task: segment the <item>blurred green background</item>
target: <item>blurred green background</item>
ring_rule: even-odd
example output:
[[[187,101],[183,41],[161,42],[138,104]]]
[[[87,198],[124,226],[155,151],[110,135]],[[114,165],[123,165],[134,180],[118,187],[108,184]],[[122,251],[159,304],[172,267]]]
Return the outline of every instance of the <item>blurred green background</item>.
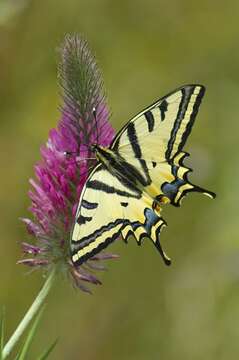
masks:
[[[10,335],[43,283],[41,273],[29,274],[27,269],[15,263],[21,257],[19,244],[28,238],[19,217],[28,215],[28,178],[33,175],[33,164],[39,160],[39,146],[46,141],[49,129],[55,126],[59,117],[59,90],[56,77],[57,49],[66,33],[78,32],[84,34],[96,56],[104,76],[109,105],[112,111],[111,121],[117,130],[130,117],[161,96],[185,83],[202,83],[208,88],[191,136],[185,148],[191,152],[190,164],[194,169],[191,179],[197,184],[216,192],[219,196],[213,201],[196,193],[188,196],[180,210],[168,206],[163,212],[169,226],[162,234],[162,243],[173,260],[172,266],[167,268],[150,242],[145,241],[140,248],[132,238],[127,247],[121,242],[114,243],[108,250],[120,254],[120,260],[108,264],[109,271],[101,275],[103,286],[94,288],[93,297],[74,291],[66,281],[59,281],[51,292],[46,310],[32,352],[33,360],[43,347],[59,336],[59,342],[50,359],[120,360],[197,359],[237,359],[239,355],[239,284],[238,189],[239,89],[239,1],[189,1],[135,0],[115,2],[108,0],[0,1],[0,150],[1,154],[0,207],[1,227],[0,302],[6,306],[7,318],[7,335]]]

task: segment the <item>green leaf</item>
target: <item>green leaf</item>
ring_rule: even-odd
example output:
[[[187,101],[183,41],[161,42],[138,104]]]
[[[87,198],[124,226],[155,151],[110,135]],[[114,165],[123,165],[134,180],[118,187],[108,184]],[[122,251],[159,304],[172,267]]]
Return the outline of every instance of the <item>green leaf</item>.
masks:
[[[52,352],[56,345],[58,341],[58,339],[56,339],[43,354],[38,358],[36,359],[39,360],[43,360],[47,359],[49,354]]]
[[[29,332],[26,339],[22,349],[18,355],[17,354],[16,360],[25,360],[27,354],[30,346],[33,340],[35,334],[43,312],[44,308],[42,308],[39,312],[35,319]]]
[[[4,338],[4,334],[5,318],[5,310],[3,307],[2,312],[0,323],[0,360],[1,360],[3,359],[2,355],[3,356]]]

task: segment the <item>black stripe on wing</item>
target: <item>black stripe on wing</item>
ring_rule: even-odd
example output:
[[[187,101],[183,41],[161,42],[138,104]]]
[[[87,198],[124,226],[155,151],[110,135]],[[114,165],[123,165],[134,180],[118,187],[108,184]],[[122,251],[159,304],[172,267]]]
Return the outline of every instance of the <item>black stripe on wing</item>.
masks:
[[[104,249],[118,238],[120,234],[122,226],[131,223],[128,221],[130,220],[122,219],[117,219],[113,222],[111,222],[94,231],[92,234],[81,239],[77,242],[72,243],[72,258],[74,258],[74,255],[78,254],[79,258],[75,261],[74,262],[75,265],[80,265],[86,261],[93,256],[97,254]],[[121,224],[123,225],[111,236],[106,238],[101,242],[97,245],[96,243],[94,248],[82,255],[81,256],[81,251],[92,243],[94,246],[94,242],[102,236],[103,236],[106,231],[108,231],[108,232],[116,227]]]
[[[191,95],[193,91],[193,88],[182,88],[181,91],[182,95],[178,110],[170,136],[168,143],[167,148],[165,155],[166,159],[170,159],[171,154],[173,149],[173,147],[176,137],[178,131],[182,121],[185,115],[190,99]]]
[[[159,108],[161,115],[161,121],[164,121],[165,117],[165,113],[167,112],[168,107],[168,103],[166,99],[164,99],[159,106]]]
[[[128,138],[134,152],[135,157],[137,158],[141,158],[142,154],[141,149],[138,142],[138,138],[136,133],[135,126],[133,122],[132,122],[128,124],[127,132]]]
[[[145,111],[145,115],[144,113],[148,126],[148,131],[151,132],[153,131],[155,123],[154,117],[151,111],[147,111],[146,113]]]
[[[77,249],[78,251],[84,248],[93,242],[99,237],[106,231],[108,231],[120,224],[125,224],[123,223],[127,220],[123,219],[117,219],[105,225],[104,225],[97,229],[89,235],[82,238],[78,241],[74,242],[73,246],[78,248]]]
[[[138,140],[137,134],[134,123],[132,122],[128,124],[127,132],[128,138],[132,148],[135,158],[137,158],[140,164],[144,174],[145,178],[145,180],[135,167],[134,171],[139,173],[139,175],[135,178],[137,179],[145,186],[149,185],[151,182],[151,178],[150,180],[148,169],[145,160],[141,159],[142,155],[141,147],[140,146]],[[154,124],[154,117],[151,111],[149,111],[145,113],[145,118],[148,124],[148,126],[149,132],[153,130]],[[132,168],[133,168],[133,166],[125,161],[125,165],[126,164]]]
[[[178,150],[179,151],[181,151],[190,133],[195,120],[197,114],[203,97],[205,92],[205,87],[201,86],[201,88],[194,104],[192,113],[191,114],[190,119],[186,127],[184,134],[182,135],[182,139],[179,145]]]
[[[128,187],[132,190],[141,195],[142,191],[138,188],[138,182],[139,182],[144,186],[148,186],[151,182],[151,180],[149,176],[149,172],[145,161],[141,159],[138,159],[138,161],[141,166],[140,170],[133,165],[128,162],[122,157],[121,158],[120,167],[121,171],[116,175],[118,179],[122,182],[122,184]],[[144,173],[142,175],[141,169]]]
[[[134,192],[141,194],[137,186],[138,180],[144,186],[148,185],[150,180],[148,176],[148,170],[144,160],[139,159],[139,161],[143,171],[143,175],[137,168],[128,162],[121,156],[116,151],[117,157],[117,161],[115,156],[114,156],[109,152],[104,151],[102,153],[104,157],[107,161],[109,165],[107,166],[113,171],[114,175],[124,186],[128,188]],[[134,128],[133,133],[135,134],[134,138],[136,139],[137,143],[137,152],[141,151],[139,146],[135,129]],[[136,145],[132,143],[132,147]],[[134,148],[133,151],[134,154]]]
[[[77,222],[80,226],[81,225],[91,221],[92,219],[92,217],[89,217],[81,215],[77,218]]]
[[[177,114],[170,136],[165,154],[166,159],[169,160],[171,157],[178,130],[179,130],[183,120],[184,120],[187,109],[190,102],[191,96],[193,95],[196,88],[200,88],[200,92],[196,95],[196,99],[193,106],[193,110],[190,116],[188,123],[184,132],[181,138],[181,140],[178,146],[177,152],[181,151],[186,141],[188,136],[190,133],[201,102],[201,100],[205,92],[205,88],[203,86],[199,86],[195,85],[196,86],[190,86],[182,88],[181,91],[182,95]]]
[[[83,199],[81,205],[83,207],[86,209],[91,210],[91,209],[95,209],[99,206],[98,205],[97,203],[93,203]]]
[[[126,197],[131,197],[138,198],[140,197],[140,193],[136,194],[130,193],[126,191],[118,189],[112,186],[106,184],[98,180],[89,180],[87,184],[87,188],[89,188],[107,193],[108,194],[115,194]]]

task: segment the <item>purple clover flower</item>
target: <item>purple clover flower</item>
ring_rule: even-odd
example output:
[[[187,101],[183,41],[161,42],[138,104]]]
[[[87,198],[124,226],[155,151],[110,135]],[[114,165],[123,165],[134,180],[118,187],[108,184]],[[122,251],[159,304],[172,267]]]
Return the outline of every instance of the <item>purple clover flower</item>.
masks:
[[[101,76],[95,61],[89,50],[87,42],[75,34],[74,36],[67,36],[61,49],[61,60],[58,71],[60,84],[62,91],[63,104],[61,108],[61,117],[56,129],[50,130],[46,145],[41,147],[42,160],[35,166],[35,179],[30,179],[31,188],[29,195],[31,202],[30,210],[33,215],[34,219],[25,218],[21,219],[25,224],[29,234],[35,239],[35,244],[22,243],[22,253],[32,256],[23,259],[17,262],[33,267],[49,268],[56,265],[62,265],[63,269],[71,276],[75,285],[84,291],[89,291],[81,281],[85,281],[95,284],[100,284],[99,280],[92,274],[92,270],[101,270],[105,268],[98,261],[118,257],[114,255],[101,253],[93,257],[80,267],[74,267],[70,259],[69,251],[70,233],[81,192],[91,168],[97,163],[89,145],[96,143],[106,147],[110,144],[114,136],[114,131],[109,122],[109,113],[106,104]]]

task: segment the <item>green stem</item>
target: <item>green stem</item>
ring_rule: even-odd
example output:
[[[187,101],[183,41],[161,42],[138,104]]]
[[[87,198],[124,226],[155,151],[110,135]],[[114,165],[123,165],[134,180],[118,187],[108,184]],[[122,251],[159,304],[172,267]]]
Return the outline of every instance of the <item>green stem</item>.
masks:
[[[2,357],[3,360],[6,359],[18,341],[29,324],[33,318],[37,313],[41,307],[48,294],[51,287],[52,287],[53,281],[55,277],[55,268],[54,268],[48,277],[45,283],[37,296],[25,315],[13,334],[8,341],[3,350]]]

